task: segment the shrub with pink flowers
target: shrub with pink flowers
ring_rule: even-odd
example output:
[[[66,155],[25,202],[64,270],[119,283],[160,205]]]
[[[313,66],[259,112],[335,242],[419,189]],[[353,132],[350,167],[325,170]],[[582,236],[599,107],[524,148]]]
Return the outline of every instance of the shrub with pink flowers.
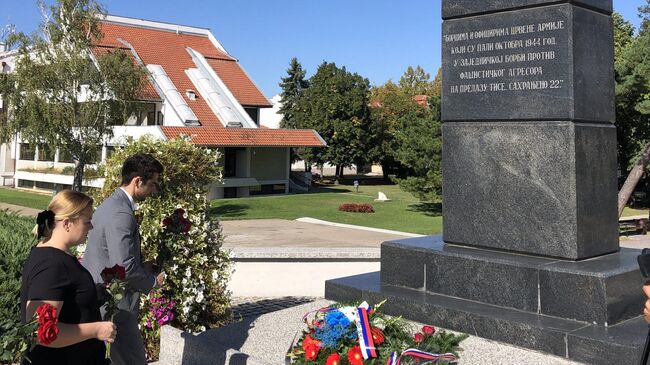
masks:
[[[144,338],[144,342],[147,346],[146,351],[147,354],[156,354],[159,352],[160,342],[157,340],[160,336],[160,328],[170,323],[174,318],[174,309],[176,305],[175,301],[166,298],[160,294],[152,292],[149,297],[149,309],[144,315],[144,325],[141,332],[142,332]]]

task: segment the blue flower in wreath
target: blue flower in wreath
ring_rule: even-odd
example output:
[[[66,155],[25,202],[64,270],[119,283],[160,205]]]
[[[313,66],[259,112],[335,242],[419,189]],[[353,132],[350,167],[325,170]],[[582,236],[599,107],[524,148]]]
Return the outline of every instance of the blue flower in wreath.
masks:
[[[324,348],[337,348],[341,341],[354,340],[357,338],[355,327],[351,325],[350,321],[342,312],[338,311],[332,311],[326,314],[324,320],[323,325],[316,330],[314,335],[316,339],[321,340]]]

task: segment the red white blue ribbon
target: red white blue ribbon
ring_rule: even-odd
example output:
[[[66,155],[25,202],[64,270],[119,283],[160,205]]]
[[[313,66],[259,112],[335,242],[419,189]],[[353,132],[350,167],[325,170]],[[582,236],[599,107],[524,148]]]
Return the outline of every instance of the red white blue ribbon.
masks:
[[[402,357],[407,356],[420,359],[427,360],[433,360],[444,359],[455,360],[456,356],[451,353],[439,354],[435,354],[426,352],[416,349],[411,348],[402,352],[400,356],[398,357],[396,352],[393,352],[387,361],[386,365],[400,365],[400,361]]]
[[[359,306],[357,310],[359,317],[359,321],[357,324],[357,329],[358,331],[360,348],[364,359],[375,358],[378,356],[377,351],[374,345],[368,315],[368,307]]]

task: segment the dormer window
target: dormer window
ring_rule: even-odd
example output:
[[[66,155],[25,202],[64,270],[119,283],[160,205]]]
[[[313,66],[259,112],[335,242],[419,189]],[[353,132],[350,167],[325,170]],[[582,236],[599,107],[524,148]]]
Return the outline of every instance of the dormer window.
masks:
[[[193,90],[189,89],[186,91],[186,95],[189,100],[195,101],[197,99],[196,92]]]

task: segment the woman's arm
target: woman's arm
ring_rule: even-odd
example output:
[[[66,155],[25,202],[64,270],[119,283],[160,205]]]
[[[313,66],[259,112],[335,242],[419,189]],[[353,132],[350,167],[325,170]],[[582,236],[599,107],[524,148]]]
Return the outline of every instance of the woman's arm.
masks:
[[[100,322],[95,322],[79,324],[57,323],[59,331],[57,339],[48,345],[42,345],[47,347],[58,348],[72,345],[90,339],[96,339],[111,343],[115,340],[116,328],[112,322],[104,321]],[[36,301],[28,301],[26,307],[26,322],[32,319],[37,308],[43,304],[49,304],[55,307],[58,314],[64,302],[59,301],[40,300]]]

